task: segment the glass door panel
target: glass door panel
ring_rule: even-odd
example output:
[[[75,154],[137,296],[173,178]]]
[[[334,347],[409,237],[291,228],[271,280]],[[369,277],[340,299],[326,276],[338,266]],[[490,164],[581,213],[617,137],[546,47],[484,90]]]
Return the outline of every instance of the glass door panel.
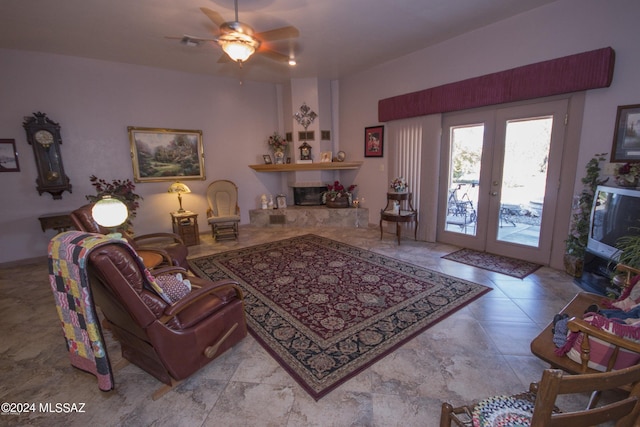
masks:
[[[446,208],[446,231],[475,236],[477,232],[477,221],[478,193],[484,137],[484,123],[474,125],[456,126],[450,127],[450,163],[448,181],[448,194]]]
[[[498,241],[510,242],[538,248],[540,239],[540,229],[546,186],[553,116],[534,118],[507,121],[504,145],[504,155],[502,167],[502,181],[500,191],[499,222],[496,237]]]

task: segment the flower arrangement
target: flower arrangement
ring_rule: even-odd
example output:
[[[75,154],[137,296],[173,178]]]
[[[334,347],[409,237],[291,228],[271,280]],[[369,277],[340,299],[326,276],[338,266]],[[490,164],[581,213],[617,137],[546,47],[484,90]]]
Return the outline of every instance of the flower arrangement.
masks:
[[[142,200],[144,198],[134,192],[135,188],[135,184],[128,179],[124,180],[119,180],[115,179],[110,183],[103,179],[99,179],[94,174],[90,178],[91,185],[95,187],[97,195],[89,195],[85,196],[88,201],[94,203],[101,199],[104,195],[109,195],[122,201],[127,207],[129,212],[129,216],[123,227],[126,231],[130,231],[132,226],[132,219],[136,217],[136,209],[140,206],[138,200]]]
[[[327,185],[327,191],[324,192],[322,198],[323,203],[326,203],[327,200],[331,201],[335,201],[339,199],[347,199],[350,206],[352,202],[353,193],[357,185],[353,184],[346,188],[338,181],[336,181],[332,184]]]
[[[637,182],[640,175],[640,163],[630,163],[628,162],[620,166],[617,170],[616,180],[620,186],[634,186]]]
[[[288,143],[285,138],[281,136],[276,132],[273,133],[273,134],[269,136],[268,141],[268,143],[269,147],[275,151],[283,151],[287,148],[288,144]]]
[[[407,190],[408,188],[408,184],[405,179],[404,177],[398,177],[391,181],[390,188],[394,190],[396,192],[403,192]]]

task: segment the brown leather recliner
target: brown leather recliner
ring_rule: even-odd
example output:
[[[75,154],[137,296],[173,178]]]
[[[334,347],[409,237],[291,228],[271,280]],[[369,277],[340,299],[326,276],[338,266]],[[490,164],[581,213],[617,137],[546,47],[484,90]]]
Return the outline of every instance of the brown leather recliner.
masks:
[[[156,392],[153,397],[158,398],[176,384],[195,372],[244,338],[247,333],[241,288],[232,279],[213,282],[189,276],[192,286],[192,291],[173,304],[168,304],[151,288],[143,267],[136,261],[134,253],[124,245],[112,243],[94,249],[89,256],[88,275],[94,302],[104,314],[106,326],[120,343],[123,358],[135,364],[167,385]],[[176,266],[168,269],[184,271]]]
[[[146,251],[158,254],[162,256],[164,264],[179,266],[187,270],[190,269],[187,260],[188,252],[188,248],[178,234],[170,233],[155,233],[138,236],[132,236],[125,232],[120,231],[125,239],[138,251]],[[70,215],[72,222],[77,230],[92,233],[107,234],[111,231],[99,225],[94,219],[91,211],[94,204],[87,204],[73,211]],[[154,246],[143,246],[144,241],[149,242]],[[170,243],[157,246],[166,241],[170,241]]]

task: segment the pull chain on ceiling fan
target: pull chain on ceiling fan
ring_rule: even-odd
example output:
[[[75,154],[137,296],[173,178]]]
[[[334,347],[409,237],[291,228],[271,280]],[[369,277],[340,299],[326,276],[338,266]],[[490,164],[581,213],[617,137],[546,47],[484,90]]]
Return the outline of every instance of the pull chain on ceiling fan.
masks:
[[[217,43],[229,58],[241,66],[255,53],[261,54],[275,61],[294,64],[293,58],[265,47],[265,42],[296,38],[300,35],[298,29],[292,26],[283,27],[259,33],[255,33],[252,27],[238,21],[238,0],[234,0],[235,10],[235,20],[226,22],[219,13],[204,7],[199,8],[219,29],[219,35],[213,39],[207,39],[185,35],[181,37],[166,37],[173,39],[180,39],[182,44],[198,46],[205,41],[211,41]]]

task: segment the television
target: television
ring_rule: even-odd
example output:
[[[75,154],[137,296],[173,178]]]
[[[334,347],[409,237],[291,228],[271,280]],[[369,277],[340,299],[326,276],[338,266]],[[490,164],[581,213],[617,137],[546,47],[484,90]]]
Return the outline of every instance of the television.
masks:
[[[587,247],[587,251],[602,258],[618,261],[619,253],[616,243],[619,238],[631,234],[640,234],[640,191],[632,189],[617,187],[598,186],[594,195],[594,199],[591,211]]]

